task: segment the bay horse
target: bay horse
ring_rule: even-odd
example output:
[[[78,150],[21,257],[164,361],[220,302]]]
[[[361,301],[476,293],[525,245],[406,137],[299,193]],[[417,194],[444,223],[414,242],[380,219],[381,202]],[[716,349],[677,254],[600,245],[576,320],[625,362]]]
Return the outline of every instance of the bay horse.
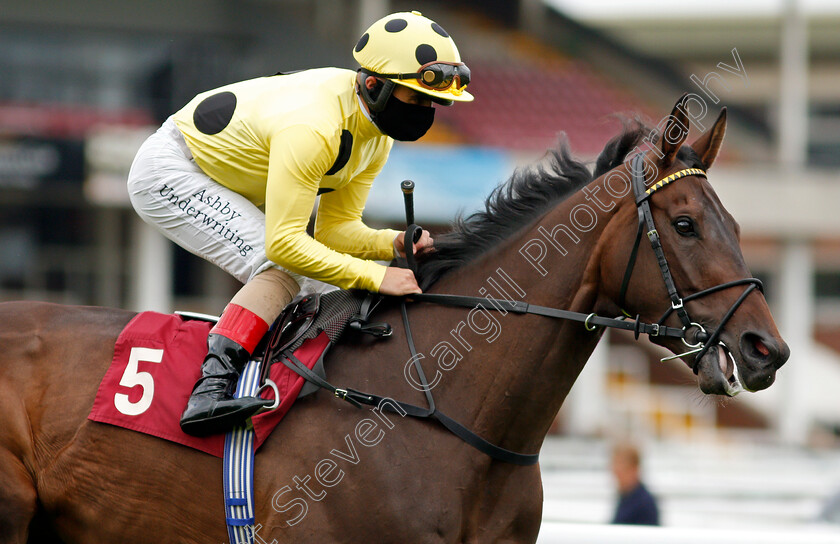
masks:
[[[649,132],[639,124],[631,124],[605,146],[592,173],[560,144],[539,168],[521,169],[489,196],[484,210],[454,223],[453,232],[438,239],[436,252],[420,258],[418,274],[428,293],[449,293],[497,299],[501,294],[587,316],[584,322],[495,310],[491,300],[470,310],[417,300],[408,307],[419,362],[429,380],[425,390],[418,388],[397,301],[384,304],[376,319],[395,324],[393,337],[384,341],[352,336],[335,346],[327,366],[331,382],[417,404],[432,390],[439,408],[487,441],[516,452],[537,453],[565,397],[602,334],[601,316],[629,315],[628,322],[674,352],[697,371],[699,387],[709,394],[733,394],[740,387],[754,391],[768,387],[789,355],[760,289],[753,288],[740,250],[738,227],[705,178],[720,149],[726,126],[725,109],[709,131],[687,146],[688,120],[680,100],[665,121],[658,143],[643,142]],[[86,419],[113,352],[116,336],[135,314],[122,310],[10,301],[0,308],[0,543],[226,543],[220,460],[176,444]],[[299,401],[255,456],[256,542],[373,542],[386,543],[535,542],[541,524],[542,492],[539,465],[524,466],[496,461],[435,424],[391,412],[355,408],[321,391]],[[649,191],[642,199],[658,233],[641,236],[644,215],[630,187],[635,174]],[[624,160],[642,144],[649,146],[640,175]],[[661,330],[693,331],[689,339],[650,332]],[[690,345],[712,344],[703,354],[682,354]],[[638,238],[661,240],[660,259],[655,248]],[[663,278],[663,258],[674,289]]]

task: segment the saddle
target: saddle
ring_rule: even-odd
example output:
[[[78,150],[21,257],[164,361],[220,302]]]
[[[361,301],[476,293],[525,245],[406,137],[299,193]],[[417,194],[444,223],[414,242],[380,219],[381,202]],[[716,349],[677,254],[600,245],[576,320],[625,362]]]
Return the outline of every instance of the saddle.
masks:
[[[269,333],[254,353],[254,358],[262,360],[259,384],[263,385],[269,374],[271,365],[282,362],[297,372],[302,369],[295,362],[294,352],[307,340],[325,334],[330,340],[313,368],[302,367],[307,380],[298,396],[300,398],[315,393],[325,382],[326,376],[323,361],[329,347],[338,341],[346,328],[377,337],[387,337],[393,333],[389,323],[370,321],[370,316],[382,299],[381,295],[364,291],[350,290],[335,290],[325,293],[315,293],[297,297],[286,307],[274,323]]]

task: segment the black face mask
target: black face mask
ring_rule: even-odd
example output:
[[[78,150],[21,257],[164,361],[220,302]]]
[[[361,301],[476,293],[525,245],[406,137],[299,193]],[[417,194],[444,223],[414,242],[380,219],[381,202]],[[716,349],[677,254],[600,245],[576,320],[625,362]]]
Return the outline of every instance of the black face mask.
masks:
[[[373,121],[382,132],[396,140],[403,141],[415,141],[424,135],[433,124],[435,111],[434,107],[405,103],[391,96],[383,110],[372,114]]]

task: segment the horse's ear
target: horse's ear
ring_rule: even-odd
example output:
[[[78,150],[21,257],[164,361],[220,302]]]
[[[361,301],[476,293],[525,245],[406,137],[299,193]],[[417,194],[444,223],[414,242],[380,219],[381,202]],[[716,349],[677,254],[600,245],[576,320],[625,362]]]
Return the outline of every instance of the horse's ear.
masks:
[[[717,156],[723,141],[726,130],[726,107],[723,107],[719,115],[712,128],[701,136],[690,145],[699,156],[704,166],[707,170],[711,167]]]
[[[668,117],[666,126],[662,133],[660,145],[661,152],[662,168],[668,168],[673,163],[677,153],[687,138],[689,130],[689,122],[687,114],[683,105],[688,93],[684,93],[676,103],[671,113]]]

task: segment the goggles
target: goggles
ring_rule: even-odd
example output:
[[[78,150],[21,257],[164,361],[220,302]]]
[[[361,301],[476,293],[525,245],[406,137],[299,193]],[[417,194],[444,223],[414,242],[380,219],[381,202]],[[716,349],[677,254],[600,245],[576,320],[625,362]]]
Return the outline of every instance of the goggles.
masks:
[[[411,79],[416,79],[420,85],[431,90],[441,91],[450,89],[455,94],[460,94],[470,82],[470,69],[463,63],[455,63],[435,61],[422,65],[417,73],[375,74],[381,77],[400,80]]]

